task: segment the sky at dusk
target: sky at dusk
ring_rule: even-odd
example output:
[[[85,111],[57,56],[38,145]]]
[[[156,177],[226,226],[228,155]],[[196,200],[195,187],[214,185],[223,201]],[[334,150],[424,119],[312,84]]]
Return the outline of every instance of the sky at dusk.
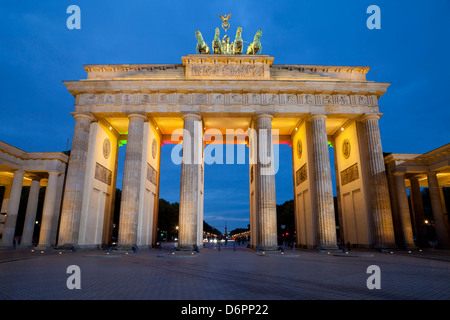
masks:
[[[85,79],[84,64],[181,63],[181,56],[195,52],[195,29],[200,30],[208,43],[213,39],[215,27],[222,25],[218,14],[231,14],[229,34],[234,35],[238,25],[242,26],[244,41],[251,41],[257,30],[262,29],[262,53],[275,57],[274,64],[295,64],[371,66],[366,78],[371,81],[392,83],[385,95],[379,100],[381,113],[380,128],[384,152],[407,153],[424,153],[450,142],[449,56],[450,46],[449,27],[450,0],[418,1],[367,1],[363,0],[329,1],[244,1],[184,1],[118,0],[98,1],[30,1],[0,1],[0,140],[29,152],[53,152],[67,150],[67,139],[71,142],[75,120],[70,114],[74,109],[74,99],[64,86],[63,81]],[[243,165],[205,165],[205,221],[221,230],[226,223],[229,230],[238,227],[246,227],[249,222],[248,163]],[[171,144],[162,147],[160,197],[172,202],[179,202],[180,166],[170,163]],[[286,145],[280,145],[280,170],[276,176],[278,205],[293,198],[293,186],[291,148]],[[81,8],[81,30],[69,30],[66,25],[67,7],[73,4]],[[366,21],[370,14],[366,13],[367,7],[374,4],[381,8],[381,29],[367,29]],[[121,162],[124,158],[125,146],[120,149]]]

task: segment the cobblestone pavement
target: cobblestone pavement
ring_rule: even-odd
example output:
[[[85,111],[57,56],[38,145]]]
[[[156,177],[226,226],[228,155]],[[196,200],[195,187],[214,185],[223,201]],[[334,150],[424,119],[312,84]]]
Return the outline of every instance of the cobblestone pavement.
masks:
[[[216,247],[206,247],[198,254],[182,253],[170,254],[170,248],[142,250],[137,253],[94,251],[61,252],[20,249],[0,252],[0,299],[27,300],[70,299],[85,300],[89,299],[172,300],[297,300],[301,299],[388,300],[422,299],[429,300],[450,299],[450,251],[426,251],[383,253],[372,251],[352,251],[347,254],[338,254],[287,249],[284,255],[277,253],[264,254],[242,247],[233,248],[232,243],[220,250]],[[69,265],[78,265],[81,271],[81,289],[68,290],[66,282],[70,274],[66,272]],[[371,265],[378,265],[381,271],[381,289],[368,289],[366,283],[369,276],[366,269]]]

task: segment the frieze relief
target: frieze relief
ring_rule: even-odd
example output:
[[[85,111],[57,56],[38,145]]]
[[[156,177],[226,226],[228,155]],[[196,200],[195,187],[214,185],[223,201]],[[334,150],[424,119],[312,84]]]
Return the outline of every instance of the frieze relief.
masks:
[[[77,96],[77,104],[82,105],[121,104],[125,105],[134,104],[215,104],[257,104],[280,105],[313,105],[358,106],[368,106],[374,108],[378,108],[377,95],[355,95],[333,94],[320,94],[304,93],[300,94],[288,93],[219,93],[107,93],[103,94],[87,93]]]
[[[225,78],[229,77],[233,78],[238,77],[248,78],[253,77],[264,77],[264,66],[260,65],[223,65],[192,65],[190,68],[190,75],[196,77],[207,77],[216,76],[225,77]]]

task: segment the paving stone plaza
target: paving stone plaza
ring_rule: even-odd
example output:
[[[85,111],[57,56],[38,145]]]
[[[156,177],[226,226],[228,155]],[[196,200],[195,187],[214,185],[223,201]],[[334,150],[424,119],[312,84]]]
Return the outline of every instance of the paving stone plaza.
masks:
[[[380,119],[386,114],[396,114],[400,122],[408,122],[399,108],[408,101],[400,98],[392,109],[391,95],[410,83],[383,78],[388,64],[356,65],[306,64],[302,59],[286,65],[283,55],[262,53],[261,30],[247,30],[255,35],[245,51],[239,25],[233,43],[227,35],[229,15],[221,18],[225,36],[221,42],[217,26],[210,49],[199,30],[195,30],[196,53],[184,53],[171,63],[150,60],[145,63],[104,63],[79,65],[82,77],[72,69],[64,75],[63,88],[73,105],[61,104],[73,118],[73,134],[62,152],[26,151],[0,140],[0,299],[12,304],[31,299],[51,315],[54,305],[47,306],[44,301],[113,301],[111,311],[125,311],[128,318],[142,314],[115,302],[119,300],[145,301],[146,317],[157,315],[169,320],[185,314],[213,317],[213,309],[203,309],[202,303],[215,303],[216,317],[229,309],[216,305],[230,301],[234,316],[245,313],[235,305],[291,302],[295,317],[314,315],[325,319],[324,312],[347,317],[348,310],[326,307],[311,315],[302,308],[301,301],[375,301],[425,300],[432,302],[450,300],[450,142],[423,153],[407,153],[384,149],[381,142],[392,137],[395,131],[380,132]],[[210,200],[205,176],[214,177],[205,167],[211,165],[245,165],[245,175],[231,173],[232,193],[223,192],[225,184],[214,188],[221,201]],[[245,186],[245,202],[233,201],[241,186]],[[34,312],[38,309],[7,305],[8,309]],[[284,319],[280,313],[270,308],[270,318]],[[277,175],[279,167],[288,169],[288,177]],[[288,196],[286,210],[277,201]],[[381,315],[391,314],[382,308],[372,308]],[[428,133],[436,123],[420,129]],[[169,193],[177,195],[174,203],[167,197]],[[293,187],[288,193],[276,186]],[[176,165],[179,171],[175,180],[172,170]],[[235,203],[236,207],[224,208],[226,202]],[[240,241],[244,236],[249,245],[239,245]],[[398,308],[402,317],[407,317],[404,308]],[[279,152],[280,144],[287,148],[288,152]],[[63,134],[48,130],[47,136]],[[366,316],[359,310],[350,315]],[[36,107],[32,117],[42,112]],[[17,111],[25,103],[16,103]],[[435,118],[446,116],[436,112]],[[205,203],[214,203],[213,210]]]
[[[62,252],[21,249],[0,252],[0,299],[29,300],[60,300],[110,300],[121,299],[144,300],[314,300],[320,299],[331,300],[443,300],[450,299],[450,255],[449,251],[429,250],[411,252],[399,251],[392,253],[382,253],[375,251],[350,251],[348,254],[286,249],[285,254],[275,253],[262,254],[240,246],[235,247],[229,243],[227,247],[207,246],[198,254],[176,252],[171,256],[170,246],[164,246],[162,250],[154,249],[132,253],[97,251]],[[366,269],[371,265],[378,265],[381,272],[380,289],[368,289],[366,282],[370,275]],[[72,275],[66,271],[71,264],[80,267],[80,289],[68,289],[66,281]]]

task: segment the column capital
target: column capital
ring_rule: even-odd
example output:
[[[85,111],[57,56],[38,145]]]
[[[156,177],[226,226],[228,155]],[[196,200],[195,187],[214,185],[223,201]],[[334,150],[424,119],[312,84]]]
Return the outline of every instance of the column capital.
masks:
[[[436,177],[436,176],[438,172],[436,171],[429,171],[427,172],[426,173],[427,177]]]
[[[41,176],[37,175],[31,175],[30,177],[32,181],[39,181],[43,179]]]
[[[182,118],[184,121],[184,119],[192,117],[198,119],[196,120],[201,120],[202,118],[200,114],[194,113],[185,113],[187,114],[182,114]]]
[[[308,120],[310,121],[318,119],[321,119],[326,120],[328,118],[327,115],[323,114],[313,114],[309,116]]]
[[[419,177],[416,175],[412,176],[410,176],[407,178],[411,181],[419,181]]]
[[[141,118],[145,121],[149,120],[148,119],[148,118],[145,114],[141,113],[130,113],[132,114],[128,114],[128,118],[130,119],[135,118]]]
[[[368,114],[363,116],[359,119],[363,122],[365,122],[369,120],[379,120],[381,115],[379,114]]]
[[[73,112],[71,114],[75,119],[84,118],[91,120],[91,122],[96,121],[96,118],[90,113]]]
[[[255,114],[254,119],[265,118],[271,119],[272,120],[274,118],[273,115],[265,113],[263,114]]]
[[[19,170],[16,170],[13,172],[15,176],[16,174],[19,175],[20,174],[25,175],[26,171],[22,169],[17,169]]]

